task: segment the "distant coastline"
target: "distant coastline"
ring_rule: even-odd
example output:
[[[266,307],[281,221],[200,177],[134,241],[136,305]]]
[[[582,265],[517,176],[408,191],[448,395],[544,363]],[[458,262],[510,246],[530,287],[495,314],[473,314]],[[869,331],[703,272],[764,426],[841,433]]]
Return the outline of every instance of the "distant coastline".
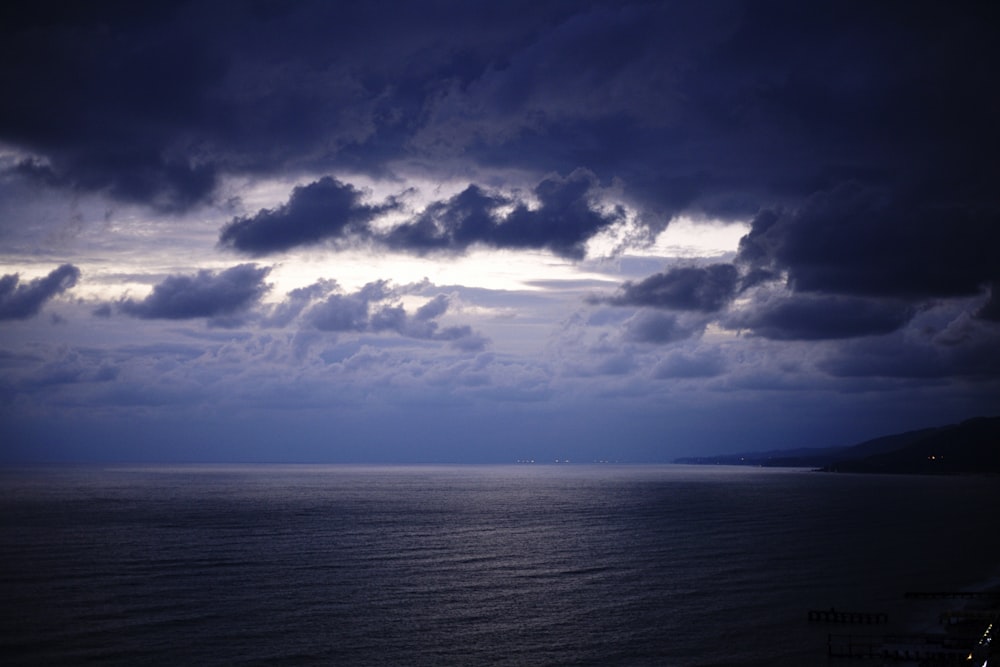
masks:
[[[684,457],[676,459],[675,463],[703,465],[744,465],[770,467],[806,467],[825,472],[878,473],[887,474],[1000,474],[1000,417],[978,417],[955,424],[900,433],[877,438],[853,445],[838,447],[774,450],[699,457]]]

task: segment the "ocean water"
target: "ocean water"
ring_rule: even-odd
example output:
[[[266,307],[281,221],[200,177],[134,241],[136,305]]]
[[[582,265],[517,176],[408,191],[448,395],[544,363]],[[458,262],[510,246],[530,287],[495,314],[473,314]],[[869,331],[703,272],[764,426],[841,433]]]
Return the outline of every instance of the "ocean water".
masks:
[[[831,475],[798,470],[672,466],[287,466],[61,467],[0,471],[0,662],[6,665],[138,664],[191,665],[645,665],[710,666],[843,664],[826,656],[828,632],[881,633],[933,624],[938,608],[903,599],[903,592],[980,586],[998,574],[1000,483],[998,479]],[[806,622],[808,608],[888,612],[890,627],[833,626]]]

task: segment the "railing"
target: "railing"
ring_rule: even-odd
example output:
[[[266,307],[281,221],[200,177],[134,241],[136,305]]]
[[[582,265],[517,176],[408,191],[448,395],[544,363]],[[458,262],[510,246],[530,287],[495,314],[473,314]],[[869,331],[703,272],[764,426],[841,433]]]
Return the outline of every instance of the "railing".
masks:
[[[1000,591],[912,591],[904,593],[905,598],[910,599],[956,599],[960,598],[967,599],[991,599],[1000,600]]]

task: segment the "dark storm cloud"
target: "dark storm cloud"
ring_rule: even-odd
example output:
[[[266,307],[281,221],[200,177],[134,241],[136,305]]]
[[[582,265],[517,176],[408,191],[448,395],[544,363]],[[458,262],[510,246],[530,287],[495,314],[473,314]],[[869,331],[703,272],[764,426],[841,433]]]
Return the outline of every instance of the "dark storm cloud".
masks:
[[[52,184],[106,192],[113,197],[178,211],[210,198],[224,175],[342,168],[382,175],[400,158],[451,173],[457,163],[510,167],[534,174],[590,169],[603,183],[616,177],[647,223],[662,228],[673,214],[689,209],[727,217],[747,216],[852,182],[887,190],[897,211],[923,233],[942,209],[965,230],[981,229],[975,219],[996,210],[994,159],[1000,140],[995,118],[1000,99],[991,63],[998,61],[997,10],[988,3],[744,2],[667,3],[569,2],[498,3],[299,2],[282,9],[268,3],[90,3],[85,12],[70,3],[7,3],[0,25],[0,89],[10,93],[0,111],[0,140],[27,152],[17,170]],[[538,192],[560,224],[537,224],[554,216],[524,209],[482,238],[475,214],[449,227],[450,207],[428,213],[431,221],[391,240],[411,249],[422,243],[460,249],[475,241],[502,247],[547,247],[570,257],[600,220],[577,205],[576,184],[556,184],[554,192]],[[305,239],[324,234],[311,225],[291,226]],[[959,256],[975,245],[952,241]],[[909,203],[899,192],[926,193]],[[471,213],[491,210],[487,201]]]
[[[584,244],[593,235],[624,217],[624,212],[620,209],[602,213],[593,209],[592,190],[598,185],[594,174],[584,170],[577,170],[564,179],[556,177],[544,179],[535,189],[535,194],[540,202],[540,208],[530,209],[520,204],[498,225],[486,235],[486,242],[497,247],[518,248],[548,248],[561,255],[569,257],[582,258],[584,254]]]
[[[961,206],[936,193],[892,191],[851,182],[812,195],[796,210],[763,210],[753,221],[750,233],[741,240],[739,259],[750,266],[786,272],[789,286],[800,292],[822,292],[862,296],[889,296],[914,299],[977,294],[1000,275],[997,251],[1000,247],[1000,206]]]
[[[474,184],[447,200],[433,202],[413,219],[384,232],[374,229],[370,223],[382,214],[400,208],[396,197],[375,206],[362,203],[363,193],[352,186],[328,177],[293,190],[287,203],[275,209],[265,209],[250,217],[236,218],[220,231],[220,244],[248,254],[260,255],[331,241],[370,243],[401,251],[423,254],[434,251],[461,253],[476,245],[497,248],[547,249],[566,257],[583,258],[585,243],[598,232],[623,219],[625,213],[620,208],[605,212],[598,210],[596,191],[599,185],[591,171],[576,170],[566,177],[552,176],[542,180],[533,191],[540,205],[532,208],[522,201],[489,192]]]
[[[260,255],[287,250],[299,246],[313,245],[327,240],[369,234],[368,222],[396,206],[392,202],[377,206],[372,206],[362,203],[363,193],[350,185],[328,176],[310,184],[294,188],[287,203],[275,209],[262,209],[254,216],[237,218],[223,228],[220,234],[220,243],[247,254]]]
[[[705,267],[681,267],[653,275],[637,283],[627,282],[622,286],[620,294],[603,300],[609,304],[624,306],[637,306],[707,312],[715,312],[726,306],[736,292],[739,277],[737,269],[732,264],[715,264]]]
[[[0,319],[25,319],[35,316],[47,301],[74,286],[80,277],[80,269],[70,264],[63,264],[42,278],[38,278],[22,284],[18,274],[8,274],[0,277]]]
[[[224,173],[273,173],[284,169],[336,164],[379,172],[386,161],[402,155],[428,104],[449,86],[466,84],[540,27],[571,12],[560,3],[533,7],[528,21],[517,2],[490,7],[459,2],[434,8],[418,3],[305,1],[280,9],[270,4],[219,1],[206,3],[91,3],[84,9],[65,2],[5,3],[0,22],[0,86],[7,94],[0,111],[0,140],[33,154],[21,162],[17,171],[57,186],[104,192],[118,200],[141,202],[166,210],[182,210],[210,198]]]
[[[385,235],[384,242],[391,248],[408,250],[419,253],[435,250],[462,250],[477,240],[485,240],[496,223],[495,210],[509,203],[507,198],[489,193],[473,183],[460,193],[446,201],[432,203],[416,219],[395,228]]]
[[[203,270],[193,275],[180,275],[170,276],[155,286],[151,294],[141,301],[126,299],[117,304],[123,313],[144,319],[174,319],[211,318],[233,316],[255,305],[271,286],[264,281],[270,271],[270,267],[258,267],[253,264],[241,264],[219,272]]]
[[[784,295],[752,294],[746,303],[734,310],[730,308],[732,300],[742,287],[738,270],[732,264],[715,264],[704,267],[682,267],[651,276],[637,283],[626,282],[615,297],[590,297],[591,303],[693,312],[716,317],[722,326],[776,340],[828,340],[883,335],[899,330],[911,320],[917,308],[913,301],[897,298],[790,292]],[[704,328],[704,321],[697,326],[685,324],[673,314],[659,314],[653,311],[641,312],[625,323],[626,340],[655,343],[668,343],[685,338]]]
[[[421,252],[432,250],[463,251],[475,244],[498,248],[516,248],[547,249],[566,257],[583,258],[585,243],[598,232],[623,219],[624,213],[621,209],[603,212],[596,209],[595,191],[598,185],[594,173],[582,169],[574,171],[565,178],[554,176],[543,179],[533,190],[540,204],[536,209],[499,195],[490,194],[473,184],[447,201],[433,203],[415,220],[395,228],[384,237],[383,242],[391,248]],[[509,212],[501,213],[498,208],[513,206]]]
[[[786,297],[777,297],[757,303],[746,309],[732,314],[723,320],[723,325],[733,329],[747,329],[756,335],[775,340],[816,340],[850,338],[886,334],[898,330],[906,324],[914,314],[913,308],[904,302],[841,296],[795,295]]]
[[[91,4],[84,10],[70,3],[39,3],[6,4],[0,49],[0,88],[7,92],[7,101],[0,111],[0,139],[41,155],[41,159],[24,159],[17,170],[56,185],[104,191],[116,199],[146,203],[162,209],[182,209],[206,197],[216,185],[217,165],[203,159],[198,146],[206,139],[190,132],[193,119],[204,118],[206,97],[225,71],[221,57],[203,40],[173,21],[178,6],[130,7],[127,3],[103,2]]]

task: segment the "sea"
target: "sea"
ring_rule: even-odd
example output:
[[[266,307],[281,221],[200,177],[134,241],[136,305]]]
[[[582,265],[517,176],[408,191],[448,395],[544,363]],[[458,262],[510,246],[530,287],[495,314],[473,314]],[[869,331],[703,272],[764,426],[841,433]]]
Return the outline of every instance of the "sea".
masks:
[[[7,665],[541,665],[794,666],[858,664],[827,656],[831,635],[922,631],[937,625],[940,610],[954,602],[908,600],[908,591],[977,590],[998,583],[1000,478],[829,474],[805,470],[717,466],[532,465],[479,466],[199,465],[151,466],[59,466],[0,469],[0,663]],[[888,614],[889,624],[851,626],[808,621],[810,608]]]

